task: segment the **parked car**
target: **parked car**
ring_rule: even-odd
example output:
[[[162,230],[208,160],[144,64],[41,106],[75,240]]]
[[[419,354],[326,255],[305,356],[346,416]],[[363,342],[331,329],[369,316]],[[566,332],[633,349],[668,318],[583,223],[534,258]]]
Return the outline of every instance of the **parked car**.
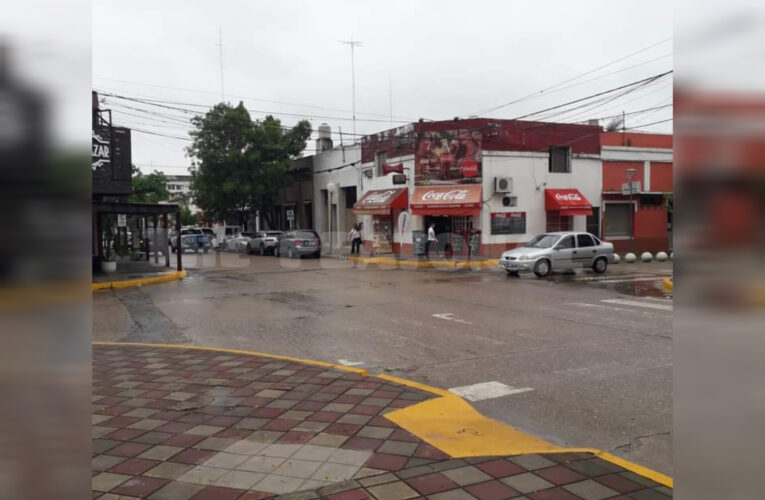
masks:
[[[205,235],[211,246],[215,250],[219,250],[220,244],[217,238],[215,231],[211,228],[200,228]]]
[[[187,227],[180,230],[180,244],[178,234],[173,234],[170,239],[171,252],[175,252],[179,251],[179,244],[180,246],[180,251],[193,250],[197,252],[202,249],[206,254],[212,246],[212,244],[208,237],[200,228]]]
[[[289,258],[301,257],[305,255],[311,255],[317,258],[321,256],[321,241],[319,236],[314,230],[294,230],[286,232],[279,236],[278,243],[274,248],[276,256],[285,256]]]
[[[218,241],[222,250],[228,249],[228,241],[234,238],[238,235],[242,233],[243,230],[241,226],[221,226],[216,228],[216,233]]]
[[[226,240],[226,250],[238,252],[249,252],[249,244],[251,239],[255,236],[255,232],[243,232],[238,234],[234,237]]]
[[[283,234],[283,231],[258,231],[250,241],[248,249],[248,253],[257,252],[261,255],[264,255],[275,252],[275,248],[278,242],[279,236]]]
[[[532,271],[539,277],[544,277],[552,270],[566,270],[583,267],[590,267],[597,273],[605,272],[609,262],[613,261],[613,243],[603,242],[593,235],[585,232],[555,232],[538,235],[523,246],[504,252],[499,259],[499,267],[505,270],[508,275],[517,275],[521,271]]]

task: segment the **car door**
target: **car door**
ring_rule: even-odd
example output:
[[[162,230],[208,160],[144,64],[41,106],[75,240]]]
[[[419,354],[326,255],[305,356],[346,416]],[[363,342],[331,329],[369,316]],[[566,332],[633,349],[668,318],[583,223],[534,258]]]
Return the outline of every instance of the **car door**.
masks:
[[[574,260],[575,264],[582,267],[590,267],[597,252],[597,248],[590,234],[582,233],[576,235],[577,247],[575,251]]]
[[[561,270],[573,268],[575,264],[573,259],[576,248],[575,239],[574,235],[566,235],[557,242],[552,252],[552,269]]]

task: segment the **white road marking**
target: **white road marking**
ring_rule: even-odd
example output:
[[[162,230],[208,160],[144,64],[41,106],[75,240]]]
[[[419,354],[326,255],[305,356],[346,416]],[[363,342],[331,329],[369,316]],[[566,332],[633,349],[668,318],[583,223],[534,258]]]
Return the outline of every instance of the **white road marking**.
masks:
[[[535,389],[527,387],[515,387],[507,385],[497,381],[491,381],[465,386],[455,387],[447,390],[462,397],[470,401],[479,401],[532,391]]]
[[[626,279],[608,279],[597,281],[590,282],[594,284],[605,283],[618,283],[633,282],[652,281],[656,281],[663,280],[664,277],[659,276],[657,277],[632,278]]]
[[[456,318],[452,317],[455,315],[452,313],[437,313],[439,314],[434,314],[431,316],[449,321],[453,321],[458,323],[467,324],[472,324],[471,322]]]
[[[644,296],[643,299],[667,303],[671,303],[674,301],[670,298],[664,298],[656,297]]]
[[[592,276],[588,276],[576,277],[574,281],[600,281],[609,279],[613,278],[614,279],[620,278],[625,279],[639,278],[646,277],[652,277],[656,275],[642,274],[626,274],[624,275],[610,275]]]
[[[343,365],[348,366],[360,366],[365,364],[364,362],[358,361],[353,361],[342,359],[338,359],[338,362]]]
[[[619,299],[605,299],[600,302],[615,304],[647,308],[671,311],[673,310],[673,306],[669,305],[650,303],[631,300]]]

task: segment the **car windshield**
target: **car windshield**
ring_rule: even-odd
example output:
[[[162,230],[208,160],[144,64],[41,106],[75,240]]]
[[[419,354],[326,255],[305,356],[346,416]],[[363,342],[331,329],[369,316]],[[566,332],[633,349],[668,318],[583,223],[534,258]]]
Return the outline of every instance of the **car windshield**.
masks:
[[[266,235],[267,236],[271,237],[278,236],[283,233],[279,231],[270,231],[272,232],[267,232]]]
[[[240,235],[247,237],[251,237],[249,238],[255,237],[255,233],[249,232],[244,232]]]
[[[526,247],[539,248],[550,248],[558,241],[559,237],[558,235],[548,234],[543,234],[537,236],[530,241],[525,245]]]
[[[316,232],[310,231],[298,231],[296,235],[297,237],[302,238],[316,238],[317,236]]]
[[[201,231],[205,234],[214,234],[214,231],[212,229],[206,228]]]

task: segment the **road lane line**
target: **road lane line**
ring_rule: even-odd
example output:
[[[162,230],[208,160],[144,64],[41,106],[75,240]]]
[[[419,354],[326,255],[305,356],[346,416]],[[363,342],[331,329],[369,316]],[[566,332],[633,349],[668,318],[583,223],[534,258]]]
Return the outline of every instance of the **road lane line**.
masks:
[[[342,359],[338,359],[339,363],[345,366],[360,366],[365,364],[364,362],[360,361],[353,361]]]
[[[653,277],[656,275],[646,274],[630,274],[620,275],[616,275],[602,276],[587,276],[577,277],[573,279],[576,281],[600,281],[610,279],[627,279],[647,277]]]
[[[611,279],[596,281],[592,281],[591,284],[610,283],[622,283],[631,282],[654,281],[659,281],[664,279],[660,276],[658,277],[653,277],[622,279]]]
[[[449,321],[452,321],[463,324],[472,324],[471,322],[463,320],[458,318],[453,318],[454,314],[452,313],[437,313],[439,314],[434,314],[431,316],[441,319]]]
[[[527,392],[535,390],[533,388],[525,387],[515,387],[507,385],[497,381],[491,381],[465,386],[456,387],[448,389],[450,392],[458,395],[470,401],[479,401]]]
[[[669,305],[650,303],[621,299],[605,299],[600,302],[614,304],[625,305],[639,307],[671,311],[673,310],[673,306]]]

